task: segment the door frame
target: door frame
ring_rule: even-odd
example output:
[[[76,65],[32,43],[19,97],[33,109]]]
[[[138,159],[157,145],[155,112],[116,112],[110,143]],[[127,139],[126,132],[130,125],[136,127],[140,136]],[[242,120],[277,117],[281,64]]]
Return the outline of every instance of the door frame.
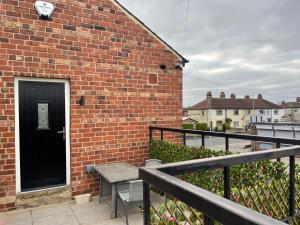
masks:
[[[15,159],[16,181],[16,193],[22,193],[21,189],[21,185],[20,156],[20,139],[19,106],[19,81],[39,82],[52,83],[63,83],[65,91],[65,105],[66,139],[66,185],[63,186],[69,186],[71,181],[70,180],[70,85],[69,80],[52,79],[36,78],[14,77],[14,88],[15,110]],[[34,191],[38,191],[46,189],[53,189],[51,188],[43,188]],[[33,191],[28,191],[31,192]]]

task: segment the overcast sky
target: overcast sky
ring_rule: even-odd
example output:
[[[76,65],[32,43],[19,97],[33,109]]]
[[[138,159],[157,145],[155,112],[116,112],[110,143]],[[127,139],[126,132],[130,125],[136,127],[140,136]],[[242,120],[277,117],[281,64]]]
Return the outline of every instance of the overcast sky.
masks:
[[[118,0],[122,4],[152,29],[167,42],[191,61],[184,69],[184,106],[189,106],[197,103],[205,98],[207,91],[211,90],[214,96],[218,96],[223,90],[228,97],[233,92],[238,96],[263,94],[264,98],[278,103],[283,100],[294,101],[296,96],[300,96],[300,0],[190,0],[190,6],[187,29],[186,48],[183,48],[187,0]]]

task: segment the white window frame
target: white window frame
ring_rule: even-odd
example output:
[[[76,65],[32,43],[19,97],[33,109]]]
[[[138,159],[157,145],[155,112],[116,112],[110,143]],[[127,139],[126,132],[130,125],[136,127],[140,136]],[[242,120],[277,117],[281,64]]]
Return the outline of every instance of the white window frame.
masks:
[[[222,116],[223,114],[223,110],[216,110],[216,115],[218,116]]]

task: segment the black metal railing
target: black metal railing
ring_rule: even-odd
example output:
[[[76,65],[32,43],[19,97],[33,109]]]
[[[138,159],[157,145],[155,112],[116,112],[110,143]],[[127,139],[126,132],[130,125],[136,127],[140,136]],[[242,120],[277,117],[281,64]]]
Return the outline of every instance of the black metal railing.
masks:
[[[229,139],[238,139],[256,141],[260,141],[276,143],[278,149],[274,149],[265,151],[254,152],[203,159],[166,164],[159,166],[148,168],[140,168],[140,176],[144,181],[144,225],[150,225],[150,192],[149,185],[153,185],[160,190],[177,199],[200,211],[206,215],[203,221],[205,225],[212,224],[214,220],[227,225],[234,225],[251,224],[255,225],[278,224],[285,224],[279,221],[231,201],[230,200],[231,187],[230,186],[230,167],[236,165],[266,160],[281,159],[279,158],[289,157],[289,205],[288,203],[289,214],[285,221],[288,221],[295,216],[295,156],[300,154],[300,146],[280,148],[280,144],[300,145],[300,140],[292,139],[268,137],[242,134],[237,134],[202,131],[188,130],[169,128],[149,127],[150,142],[154,136],[154,131],[160,131],[160,140],[163,140],[165,132],[173,132],[182,134],[183,144],[186,144],[186,134],[202,135],[202,146],[205,147],[205,136],[223,137],[225,140],[225,149],[229,151]],[[181,180],[175,177],[175,175],[202,170],[210,170],[213,169],[223,169],[224,183],[224,198]]]

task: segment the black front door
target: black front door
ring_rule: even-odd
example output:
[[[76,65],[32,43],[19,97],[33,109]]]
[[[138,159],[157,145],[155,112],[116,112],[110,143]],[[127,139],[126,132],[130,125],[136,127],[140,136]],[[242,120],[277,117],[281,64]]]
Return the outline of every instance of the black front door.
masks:
[[[65,124],[65,91],[63,83],[41,82],[37,82],[19,81],[19,110],[20,132],[20,161],[21,183],[21,190],[24,191],[56,186],[62,185],[66,184],[66,157]]]

